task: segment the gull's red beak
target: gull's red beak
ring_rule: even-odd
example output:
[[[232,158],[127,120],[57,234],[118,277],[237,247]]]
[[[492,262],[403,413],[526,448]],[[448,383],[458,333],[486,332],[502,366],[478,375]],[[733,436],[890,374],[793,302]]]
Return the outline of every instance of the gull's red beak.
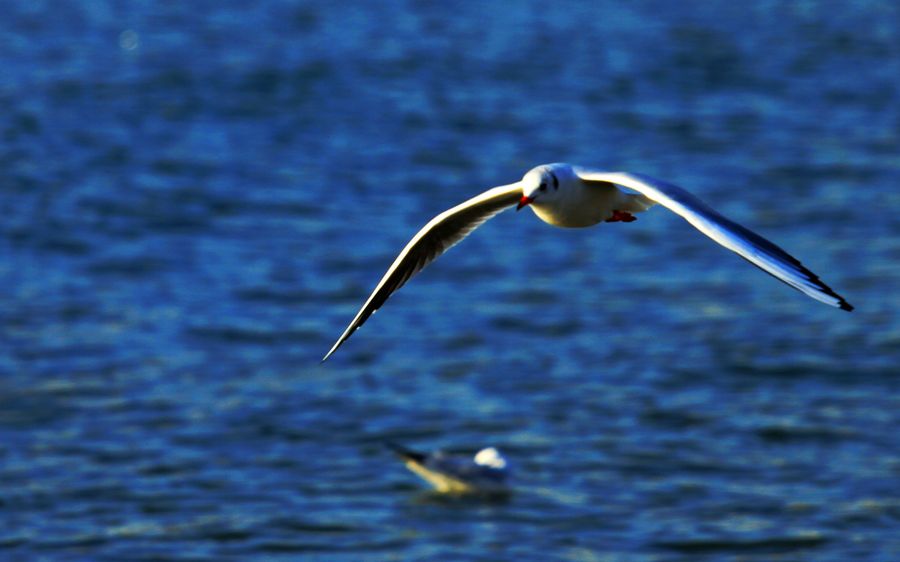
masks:
[[[534,201],[534,198],[533,198],[523,195],[519,201],[516,208],[517,211],[521,210],[524,207],[530,204]]]

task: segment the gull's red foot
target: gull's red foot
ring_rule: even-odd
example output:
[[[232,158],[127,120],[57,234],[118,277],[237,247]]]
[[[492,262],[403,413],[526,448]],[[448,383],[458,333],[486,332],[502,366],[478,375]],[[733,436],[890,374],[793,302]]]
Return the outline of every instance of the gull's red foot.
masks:
[[[604,221],[607,222],[632,222],[638,219],[630,213],[625,211],[614,210],[612,216]]]

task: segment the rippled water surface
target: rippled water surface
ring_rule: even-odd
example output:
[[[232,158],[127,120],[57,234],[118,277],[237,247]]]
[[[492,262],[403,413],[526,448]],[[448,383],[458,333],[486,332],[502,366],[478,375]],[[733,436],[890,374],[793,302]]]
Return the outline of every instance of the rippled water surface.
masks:
[[[663,2],[281,2],[6,2],[0,29],[0,290],[0,558],[12,560],[729,560],[900,560],[900,282],[900,11],[890,2],[799,3]],[[570,231],[547,227],[528,212],[501,214],[405,287],[326,364],[321,359],[405,241],[434,214],[489,186],[513,181],[534,164],[563,161],[650,173],[688,187],[728,215],[770,237],[803,260],[858,308],[851,315],[805,298],[717,247],[675,216],[658,209],[633,223]],[[491,444],[503,450],[514,465],[515,491],[506,501],[443,498],[430,494],[382,445],[386,441],[466,452]]]

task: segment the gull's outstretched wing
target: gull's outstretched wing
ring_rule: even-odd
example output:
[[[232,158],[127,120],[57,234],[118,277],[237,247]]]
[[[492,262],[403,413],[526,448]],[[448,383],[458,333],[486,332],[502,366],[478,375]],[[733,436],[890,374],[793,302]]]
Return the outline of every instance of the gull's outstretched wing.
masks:
[[[386,442],[387,447],[393,450],[404,462],[407,468],[431,484],[440,492],[451,492],[462,493],[472,491],[471,485],[464,481],[459,467],[460,463],[458,459],[446,456],[441,452],[429,454],[416,452],[391,442]]]
[[[385,446],[390,449],[403,460],[407,462],[414,462],[420,464],[424,464],[427,460],[428,454],[417,452],[391,441],[386,441]]]
[[[482,193],[436,216],[419,231],[402,250],[344,332],[322,360],[328,359],[376,310],[380,308],[392,293],[401,287],[418,272],[493,216],[517,203],[522,195],[521,184],[517,183],[496,187]]]
[[[798,260],[770,241],[721,215],[695,196],[679,187],[645,175],[620,172],[604,172],[587,168],[575,167],[577,176],[587,182],[613,183],[638,192],[677,213],[703,233],[721,245],[733,251],[761,269],[794,288],[821,302],[849,311],[854,307],[824,283]]]

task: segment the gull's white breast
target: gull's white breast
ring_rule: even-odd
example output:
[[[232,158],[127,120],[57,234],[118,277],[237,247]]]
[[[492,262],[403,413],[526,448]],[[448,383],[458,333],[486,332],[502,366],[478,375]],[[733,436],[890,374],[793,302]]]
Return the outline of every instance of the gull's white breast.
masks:
[[[547,223],[558,227],[573,228],[579,228],[592,226],[602,221],[610,216],[618,201],[621,192],[611,184],[608,189],[598,186],[587,186],[577,178],[566,178],[560,187],[558,196],[550,200],[543,202],[540,198],[536,200],[529,206],[540,219]]]

